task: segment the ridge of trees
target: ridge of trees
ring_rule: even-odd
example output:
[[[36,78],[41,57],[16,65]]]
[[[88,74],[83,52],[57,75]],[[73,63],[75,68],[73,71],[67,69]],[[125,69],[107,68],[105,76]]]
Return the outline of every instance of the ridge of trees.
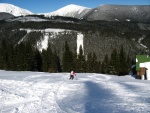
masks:
[[[51,72],[69,72],[72,70],[74,70],[79,73],[81,72],[82,73],[86,72],[91,73],[102,73],[106,74],[123,75],[128,74],[131,66],[131,60],[127,56],[124,51],[122,46],[119,53],[115,50],[111,53],[111,57],[109,58],[107,54],[102,62],[101,63],[94,52],[93,53],[89,53],[87,54],[89,55],[85,56],[81,45],[79,50],[79,54],[75,53],[72,52],[67,42],[65,42],[64,47],[62,58],[59,57],[57,52],[52,50],[50,43],[49,42],[47,50],[42,50],[42,52],[40,51],[36,48],[29,42],[23,42],[19,44],[14,47],[12,45],[8,45],[5,40],[3,40],[0,45],[0,69],[6,70],[23,71],[30,71]],[[63,60],[61,62],[60,58],[61,59]]]
[[[122,23],[124,22],[110,22],[100,21],[90,22],[82,21],[71,23],[51,21],[45,22],[5,22],[2,24],[0,24],[0,69],[13,70],[41,71],[48,72],[67,72],[73,69],[78,72],[93,72],[104,73],[120,75],[128,73],[130,68],[130,61],[131,55],[125,54],[129,51],[127,51],[121,47],[120,51],[114,49],[114,50],[107,51],[106,55],[104,54],[102,58],[100,51],[103,52],[108,48],[108,44],[104,44],[103,48],[100,50],[98,46],[96,46],[101,44],[97,40],[101,37],[103,38],[101,42],[103,43],[103,39],[107,40],[108,39],[115,40],[116,37],[119,41],[118,37],[122,39],[128,39],[128,42],[126,42],[126,47],[129,41],[131,42],[129,48],[133,45],[132,50],[135,50],[134,55],[138,50],[141,51],[138,47],[135,46],[135,42],[130,40],[134,37],[137,42],[139,37],[146,36],[142,41],[150,49],[149,40],[150,35],[149,30],[144,30],[140,29],[137,23],[128,22]],[[77,55],[76,51],[73,51],[74,47],[70,46],[70,42],[65,42],[63,47],[60,45],[63,50],[61,54],[60,53],[61,50],[55,50],[54,46],[58,46],[60,42],[58,42],[58,38],[53,39],[52,41],[58,44],[51,46],[49,43],[47,50],[40,51],[36,48],[34,44],[37,40],[41,40],[43,34],[40,32],[32,32],[28,34],[27,38],[28,40],[19,44],[18,43],[28,32],[24,30],[20,30],[21,28],[26,29],[38,29],[55,28],[59,28],[80,31],[82,31],[83,34],[85,34],[86,42],[87,43],[83,45],[88,45],[84,48],[88,48],[89,43],[93,43],[90,45],[96,45],[93,51],[93,47],[90,48],[92,51],[86,50],[86,54],[83,53],[82,47],[80,47],[80,51],[78,55]],[[66,36],[74,40],[76,33]],[[64,57],[68,57],[71,63],[67,63],[67,59]],[[65,36],[63,35],[59,37],[63,40]],[[119,47],[123,43],[117,43]],[[92,41],[94,38],[94,44]],[[95,53],[98,52],[99,54]]]

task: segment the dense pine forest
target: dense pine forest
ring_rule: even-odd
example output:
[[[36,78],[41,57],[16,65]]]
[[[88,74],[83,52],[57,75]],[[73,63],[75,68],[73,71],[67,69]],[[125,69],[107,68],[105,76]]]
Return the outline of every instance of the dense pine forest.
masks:
[[[83,53],[82,47],[80,47],[79,54],[72,52],[69,47],[67,42],[64,43],[64,49],[63,53],[62,58],[59,57],[56,51],[52,51],[51,45],[49,43],[47,50],[42,50],[42,53],[29,42],[17,44],[15,47],[11,45],[7,45],[6,41],[4,39],[1,43],[0,52],[0,69],[8,70],[23,71],[33,71],[52,72],[71,72],[69,71],[74,70],[77,72],[82,72],[99,73],[103,73],[121,75],[127,74],[130,70],[131,64],[131,60],[126,55],[124,52],[123,47],[121,48],[119,53],[115,50],[111,53],[111,57],[109,58],[107,54],[102,62],[98,60],[96,55],[94,54],[96,53],[89,53],[86,59]],[[61,62],[60,58],[61,59],[63,60]]]
[[[1,21],[0,24],[0,69],[6,70],[27,71],[53,72],[69,72],[74,69],[77,72],[103,73],[119,75],[124,75],[129,73],[132,63],[135,59],[135,54],[148,54],[150,46],[148,42],[150,34],[148,28],[149,24],[143,23],[140,24],[135,22],[112,22],[100,21],[88,22],[84,20],[80,20],[71,18],[52,17],[56,21],[34,22],[21,22],[17,21],[11,22]],[[56,38],[51,38],[49,40],[47,49],[40,51],[37,46],[37,42],[43,40],[45,33],[41,32],[40,30],[48,28],[56,28],[69,30],[71,31],[64,31],[63,33],[55,34],[55,37]],[[77,45],[76,41],[78,31],[84,35],[84,47],[80,47],[79,53],[78,55],[76,49]],[[142,41],[147,48],[143,48],[139,43],[139,38],[144,37]],[[28,33],[26,29],[35,29],[40,31],[33,31]],[[48,33],[49,37],[54,36],[54,33]],[[71,21],[66,22],[67,18]]]

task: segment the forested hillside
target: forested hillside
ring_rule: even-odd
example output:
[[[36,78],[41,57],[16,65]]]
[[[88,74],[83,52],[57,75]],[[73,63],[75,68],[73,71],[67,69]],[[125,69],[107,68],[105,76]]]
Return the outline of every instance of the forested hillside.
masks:
[[[56,72],[60,71],[67,72],[73,69],[79,72],[95,72],[113,74],[119,75],[126,74],[130,71],[131,64],[135,59],[135,54],[149,54],[149,47],[150,49],[149,40],[150,33],[149,30],[149,24],[147,23],[125,22],[116,22],[96,21],[90,22],[88,21],[75,19],[74,21],[66,21],[63,16],[63,21],[59,19],[55,21],[31,22],[32,21],[25,22],[21,22],[17,21],[11,22],[1,21],[0,26],[0,69],[13,70],[24,70],[35,71]],[[77,37],[78,33],[82,33],[84,37],[83,42],[83,50],[80,46],[80,52],[77,56]],[[41,44],[36,44],[43,41],[45,35],[48,35],[48,45],[47,49],[40,51],[38,46]],[[60,33],[48,32],[44,32],[45,29],[63,29],[64,31]],[[66,18],[69,19],[74,20],[73,18]]]

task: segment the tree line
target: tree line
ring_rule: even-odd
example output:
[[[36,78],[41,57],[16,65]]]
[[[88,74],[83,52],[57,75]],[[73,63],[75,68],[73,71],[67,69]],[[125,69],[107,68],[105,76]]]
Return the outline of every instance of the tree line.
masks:
[[[85,55],[83,51],[82,46],[80,46],[78,55],[76,52],[72,52],[69,46],[67,41],[64,43],[63,52],[62,56],[59,56],[57,51],[53,49],[50,43],[48,44],[48,48],[45,50],[39,51],[34,45],[29,42],[22,42],[19,44],[15,46],[9,44],[4,40],[2,40],[0,46],[0,69],[6,70],[23,71],[29,71],[50,72],[69,72],[73,70],[79,73],[81,72],[82,73],[86,72],[91,73],[101,73],[108,74],[123,75],[128,74],[131,66],[131,61],[129,57],[125,53],[122,46],[119,52],[118,53],[116,49],[112,52],[110,58],[106,53],[104,60],[100,61],[97,57],[95,53],[89,53]]]

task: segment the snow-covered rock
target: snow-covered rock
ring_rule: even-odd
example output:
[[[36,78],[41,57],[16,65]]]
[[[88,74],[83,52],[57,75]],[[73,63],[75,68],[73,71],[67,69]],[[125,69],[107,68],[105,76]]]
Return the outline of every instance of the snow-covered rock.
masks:
[[[20,16],[29,15],[33,13],[31,12],[30,11],[16,6],[11,4],[4,3],[0,3],[0,12],[4,12],[9,13],[15,16]]]
[[[62,16],[71,17],[80,18],[87,13],[90,9],[90,8],[85,7],[77,5],[71,4],[72,5],[68,5],[62,8],[61,8],[56,11],[45,14],[45,15],[49,17],[50,16]]]

